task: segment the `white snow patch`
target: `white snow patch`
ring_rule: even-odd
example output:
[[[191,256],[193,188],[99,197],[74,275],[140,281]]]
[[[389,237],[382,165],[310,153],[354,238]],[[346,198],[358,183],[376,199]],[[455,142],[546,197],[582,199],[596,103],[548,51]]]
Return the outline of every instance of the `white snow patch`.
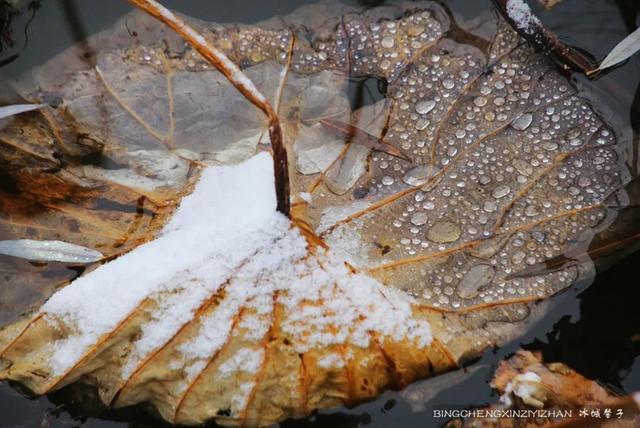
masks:
[[[219,366],[218,371],[224,376],[222,377],[231,375],[238,371],[241,371],[253,374],[257,373],[264,356],[264,350],[262,349],[241,348],[234,355]]]
[[[506,385],[504,394],[500,398],[500,402],[510,407],[513,403],[512,396],[516,396],[522,399],[525,404],[535,407],[543,407],[545,404],[536,397],[537,394],[540,389],[541,379],[539,375],[528,370],[527,372],[514,376],[512,380]]]
[[[532,35],[535,31],[536,25],[540,24],[540,20],[533,14],[527,3],[523,0],[508,0],[507,5],[507,14],[515,23],[517,27],[526,33]]]
[[[335,353],[328,353],[318,360],[318,366],[324,368],[340,369],[345,367],[345,362],[343,356],[339,354]]]
[[[276,202],[273,183],[273,162],[269,154],[263,153],[235,166],[217,166],[206,169],[192,194],[184,198],[179,208],[158,238],[95,270],[58,292],[43,306],[42,311],[53,324],[63,323],[71,332],[69,337],[55,343],[50,364],[54,374],[62,374],[76,363],[92,345],[115,328],[146,299],[153,299],[155,306],[151,321],[142,326],[142,334],[135,342],[121,373],[123,377],[131,374],[145,357],[168,342],[207,300],[224,289],[224,299],[199,319],[199,332],[192,340],[179,344],[181,358],[171,361],[171,370],[184,370],[186,386],[227,342],[238,335],[248,347],[221,365],[220,373],[256,370],[263,357],[259,350],[272,322],[275,301],[284,308],[280,327],[297,353],[337,345],[368,347],[373,336],[412,341],[419,347],[427,346],[432,340],[430,327],[427,321],[413,316],[413,300],[398,290],[386,288],[376,280],[363,274],[353,274],[345,265],[343,256],[318,249],[313,255],[308,253],[306,241],[290,221],[275,210]],[[367,207],[361,203],[326,213],[332,220]]]
[[[324,241],[329,247],[332,253],[338,258],[347,261],[353,266],[360,269],[368,268],[372,267],[372,262],[368,257],[374,248],[372,245],[367,243],[362,240],[359,231],[361,224],[357,219],[348,224],[342,224],[333,229],[330,233],[324,236]]]
[[[239,385],[240,393],[233,396],[230,403],[232,410],[237,411],[244,409],[246,406],[251,392],[255,386],[255,380],[250,382],[244,382]]]
[[[58,343],[49,363],[54,373],[61,374],[71,367],[101,336],[111,331],[146,298],[165,293],[158,301],[159,307],[156,318],[146,327],[131,357],[137,359],[170,338],[184,322],[190,318],[203,299],[217,289],[244,260],[250,257],[258,248],[267,246],[281,233],[284,219],[274,216],[276,202],[271,181],[264,178],[272,175],[271,158],[265,152],[243,163],[243,167],[230,166],[210,168],[204,171],[194,192],[183,199],[179,208],[156,240],[150,242],[78,279],[52,296],[41,309],[48,319],[60,319],[75,332],[72,336]]]

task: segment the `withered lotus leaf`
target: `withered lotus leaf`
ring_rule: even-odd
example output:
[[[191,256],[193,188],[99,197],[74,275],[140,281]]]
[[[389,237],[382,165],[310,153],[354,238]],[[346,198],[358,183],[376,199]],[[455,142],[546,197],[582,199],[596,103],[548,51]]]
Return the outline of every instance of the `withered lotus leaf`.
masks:
[[[53,291],[78,275],[63,264],[34,265],[13,257],[0,257],[5,305],[16,303],[26,315],[13,311],[0,334],[0,378],[18,381],[40,395],[77,381],[95,385],[103,401],[115,407],[150,402],[169,422],[195,424],[212,419],[221,424],[262,426],[324,408],[363,401],[416,380],[458,367],[484,350],[518,336],[544,313],[549,297],[593,274],[593,264],[585,253],[595,233],[607,229],[626,200],[623,188],[630,178],[627,141],[582,92],[497,17],[486,16],[470,30],[435,3],[408,3],[363,10],[329,2],[304,7],[294,13],[255,25],[224,26],[188,20],[239,66],[278,110],[289,155],[291,183],[292,220],[275,212],[266,118],[199,55],[163,25],[142,13],[132,13],[113,28],[51,60],[14,86],[15,93],[4,104],[45,103],[49,106],[0,121],[1,210],[0,239],[59,240],[98,250],[109,258],[48,298]],[[374,77],[388,82],[384,100],[351,111],[346,89],[352,76]],[[549,270],[530,270],[567,254],[567,262]],[[357,142],[339,133],[335,127],[357,135]]]

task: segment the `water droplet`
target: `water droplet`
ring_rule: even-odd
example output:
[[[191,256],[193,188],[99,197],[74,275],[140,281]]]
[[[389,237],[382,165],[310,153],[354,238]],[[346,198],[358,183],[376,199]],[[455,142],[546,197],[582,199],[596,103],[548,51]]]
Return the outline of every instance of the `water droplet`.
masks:
[[[415,128],[420,131],[425,129],[429,126],[430,122],[428,119],[420,118],[415,124]]]
[[[489,184],[492,180],[490,176],[486,175],[481,175],[478,180],[479,183],[483,185]]]
[[[542,145],[543,149],[544,149],[548,151],[553,151],[557,150],[558,146],[558,144],[554,142],[546,142]]]
[[[487,286],[493,278],[495,274],[495,268],[486,264],[482,264],[471,267],[459,283],[457,287],[457,294],[464,299],[471,299],[477,296],[481,288]]]
[[[525,252],[519,251],[512,255],[512,262],[515,264],[519,264],[523,262],[526,256]]]
[[[547,236],[543,233],[538,231],[535,231],[531,233],[532,238],[538,242],[542,243],[545,241],[546,237]]]
[[[591,183],[591,181],[589,177],[584,177],[584,176],[579,178],[578,183],[579,186],[584,188],[589,186]]]
[[[422,212],[416,212],[411,216],[410,221],[413,225],[417,226],[421,226],[427,223],[428,219],[426,213]]]
[[[453,80],[449,79],[444,79],[446,80],[443,80],[442,84],[445,89],[453,89],[455,85],[455,83]]]
[[[492,196],[497,199],[507,196],[510,192],[511,190],[509,186],[507,185],[499,185],[494,188],[492,192]]]
[[[566,138],[570,140],[579,137],[581,134],[581,129],[577,127],[574,127],[567,132]]]
[[[395,43],[395,42],[393,38],[389,36],[386,36],[381,39],[381,44],[383,48],[389,49],[393,47]]]
[[[433,210],[435,208],[435,204],[433,202],[429,201],[428,201],[423,204],[423,208],[427,210]]]
[[[487,98],[486,98],[482,96],[478,96],[473,101],[476,106],[481,107],[485,106],[487,103]]]
[[[497,209],[497,204],[493,201],[486,201],[483,206],[484,211],[489,212],[495,212]]]
[[[515,129],[521,131],[526,130],[531,124],[533,120],[533,115],[530,113],[525,113],[519,116],[511,122],[511,126]]]
[[[418,102],[417,102],[415,106],[416,112],[419,114],[426,114],[430,112],[435,107],[436,103],[434,100],[422,100]]]
[[[534,217],[538,215],[539,213],[538,208],[534,205],[528,205],[525,209],[525,214],[529,217]]]
[[[575,147],[583,144],[583,140],[578,138],[574,138],[569,141],[569,143],[570,145]]]
[[[381,181],[383,185],[384,185],[388,186],[393,184],[394,182],[394,178],[389,176],[383,176]]]
[[[412,37],[414,37],[418,36],[424,32],[425,28],[423,25],[411,25],[407,30],[407,34]]]
[[[526,177],[530,176],[533,172],[533,166],[528,162],[522,159],[516,159],[513,163],[514,168],[521,174]]]
[[[429,165],[420,165],[413,168],[406,172],[402,179],[404,183],[405,183],[411,186],[419,186],[425,183],[428,179],[434,175],[437,170]]]
[[[438,221],[431,227],[427,233],[426,237],[430,240],[437,243],[448,243],[456,241],[460,238],[461,234],[460,228],[454,223],[447,221]]]

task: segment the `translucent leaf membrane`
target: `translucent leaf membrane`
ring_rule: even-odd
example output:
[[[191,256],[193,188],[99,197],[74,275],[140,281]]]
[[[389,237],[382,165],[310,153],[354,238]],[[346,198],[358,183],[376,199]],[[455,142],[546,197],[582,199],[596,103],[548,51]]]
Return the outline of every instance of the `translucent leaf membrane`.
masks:
[[[595,234],[608,228],[626,201],[628,149],[619,129],[606,122],[587,98],[504,23],[482,18],[482,34],[469,35],[436,4],[408,3],[362,11],[331,2],[305,6],[295,13],[254,26],[222,26],[190,20],[208,39],[238,64],[272,103],[277,104],[289,154],[293,206],[291,224],[281,218],[256,229],[242,228],[220,248],[212,246],[242,221],[253,217],[272,189],[268,179],[239,168],[236,182],[207,189],[208,199],[197,188],[156,240],[149,242],[206,165],[254,165],[256,152],[270,150],[264,117],[188,46],[149,17],[137,14],[86,43],[95,49],[89,61],[76,47],[47,63],[17,87],[27,103],[56,99],[56,105],[1,121],[0,162],[12,185],[1,189],[0,239],[60,240],[98,250],[111,260],[52,297],[40,310],[0,331],[0,377],[19,381],[40,394],[80,380],[97,386],[102,401],[117,407],[150,401],[169,422],[196,424],[211,419],[227,425],[266,425],[332,406],[355,403],[458,366],[488,348],[515,338],[546,312],[551,295],[593,275],[593,263],[586,252]],[[13,294],[33,306],[72,276],[59,263],[37,268],[10,257],[0,257],[12,288],[24,283],[41,292],[37,298]],[[346,88],[352,76],[372,76],[388,82],[385,100],[350,111]],[[321,124],[324,119],[345,123],[408,156],[400,157],[336,134]],[[70,304],[63,296],[97,287],[89,304]],[[124,299],[116,305],[106,286],[108,272],[112,272]],[[77,316],[102,303],[101,316],[84,323]],[[182,232],[173,226],[187,213],[194,216]],[[191,230],[183,242],[170,240],[184,231]],[[255,206],[238,207],[238,201],[253,199]],[[546,261],[567,260],[547,270]],[[291,52],[291,71],[282,73]],[[224,195],[225,210],[215,195]]]

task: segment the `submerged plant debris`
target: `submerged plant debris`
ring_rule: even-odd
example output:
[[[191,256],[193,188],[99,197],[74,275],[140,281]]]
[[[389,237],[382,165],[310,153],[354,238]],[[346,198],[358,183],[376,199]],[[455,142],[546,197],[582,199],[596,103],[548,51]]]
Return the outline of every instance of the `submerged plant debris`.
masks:
[[[634,394],[628,397],[622,397],[578,373],[564,364],[555,362],[543,363],[540,355],[521,350],[508,359],[501,362],[491,382],[491,386],[501,394],[498,403],[483,409],[488,414],[498,415],[502,412],[515,414],[519,413],[525,417],[474,417],[453,420],[446,424],[446,428],[479,427],[497,427],[501,428],[520,427],[537,427],[542,426],[564,428],[599,426],[617,428],[636,427],[640,421],[640,394]]]
[[[35,265],[13,256],[0,256],[0,266],[8,279],[3,302],[14,302],[17,309],[3,317],[6,326],[0,333],[0,378],[18,381],[40,395],[77,381],[95,385],[103,401],[115,407],[149,401],[170,422],[194,424],[213,419],[222,424],[265,425],[336,405],[357,403],[416,380],[450,370],[520,334],[545,313],[551,296],[595,275],[588,249],[595,234],[608,230],[629,200],[623,187],[632,179],[632,148],[626,132],[584,90],[571,83],[506,23],[488,15],[471,35],[436,3],[401,3],[365,11],[327,1],[254,26],[222,26],[189,19],[205,38],[240,66],[278,112],[290,161],[291,221],[276,213],[269,151],[268,120],[221,75],[170,30],[144,14],[133,13],[110,30],[58,56],[4,92],[4,105],[47,103],[46,107],[0,120],[1,214],[0,240],[62,241],[101,252],[107,260],[49,298],[52,291],[78,276],[63,263]],[[351,111],[347,95],[348,78],[369,75],[388,83],[385,100]],[[567,261],[551,270],[530,270],[562,257]],[[27,297],[17,292],[26,285],[32,290]]]

